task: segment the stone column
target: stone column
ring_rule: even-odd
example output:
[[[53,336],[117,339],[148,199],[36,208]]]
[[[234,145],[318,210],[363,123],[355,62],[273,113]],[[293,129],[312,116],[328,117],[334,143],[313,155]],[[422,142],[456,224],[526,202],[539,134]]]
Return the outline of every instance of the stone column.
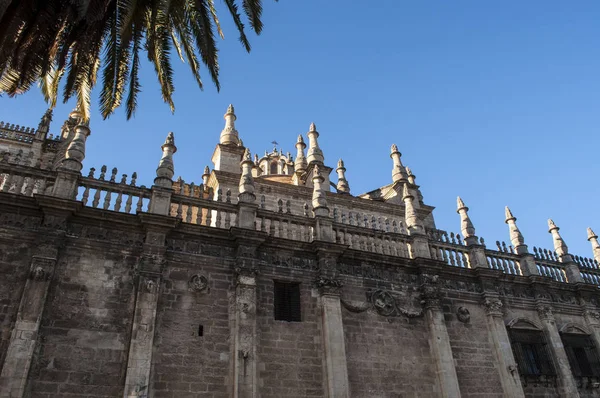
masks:
[[[322,313],[322,319],[323,345],[325,362],[327,397],[334,398],[351,397],[350,393],[345,346],[345,341],[340,298],[340,291],[342,284],[341,280],[322,277],[317,280],[316,284],[320,292],[320,301]]]
[[[425,307],[425,314],[429,332],[430,349],[436,372],[439,392],[439,397],[448,398],[460,398],[461,394],[459,388],[455,366],[449,339],[440,300],[441,294],[437,275],[428,275],[424,274],[421,276],[422,282],[420,287],[422,301]]]
[[[40,195],[35,197],[44,214],[44,218],[31,262],[29,275],[22,294],[16,322],[12,332],[4,364],[0,376],[0,397],[24,397],[27,378],[37,341],[39,328],[50,284],[54,274],[59,253],[59,248],[63,245],[68,217],[82,205],[77,202]]]
[[[134,313],[129,350],[125,386],[123,394],[124,398],[144,396],[148,396],[151,387],[150,372],[151,368],[158,300],[160,293],[163,269],[166,263],[165,255],[166,249],[165,242],[168,231],[174,227],[179,220],[143,213],[139,216],[146,230],[145,242],[143,248],[143,252],[135,271],[136,275],[136,293],[134,308]]]
[[[537,304],[538,314],[543,326],[546,338],[551,349],[551,353],[558,376],[558,390],[559,396],[567,398],[575,398],[579,397],[579,393],[571,371],[569,363],[554,317],[552,308],[549,303],[538,300]]]
[[[502,303],[497,295],[485,294],[484,303],[487,317],[486,318],[491,340],[492,340],[494,357],[498,366],[499,373],[504,396],[514,398],[524,397],[524,393],[509,338],[503,318]]]

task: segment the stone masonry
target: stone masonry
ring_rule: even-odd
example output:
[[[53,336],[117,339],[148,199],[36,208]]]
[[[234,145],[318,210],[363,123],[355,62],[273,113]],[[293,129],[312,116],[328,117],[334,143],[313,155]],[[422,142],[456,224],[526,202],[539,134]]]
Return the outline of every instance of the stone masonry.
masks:
[[[463,199],[457,201],[459,234],[436,229],[431,206],[425,203],[414,173],[404,165],[398,146],[391,145],[391,183],[354,196],[342,159],[335,169],[327,165],[315,124],[295,141],[296,156],[276,148],[260,157],[244,146],[235,124],[235,109],[230,106],[209,167],[196,183],[175,179],[177,145],[173,132],[166,137],[151,188],[137,184],[137,173],[127,176],[105,166],[82,173],[85,149],[94,136],[77,111],[71,112],[55,139],[50,133],[51,112],[46,113],[36,129],[0,122],[0,397],[448,397],[600,397],[600,269],[600,245],[594,231],[588,230],[593,259],[571,254],[556,224],[548,220],[553,249],[528,248],[510,209],[505,209],[510,241],[490,247],[478,236]]]

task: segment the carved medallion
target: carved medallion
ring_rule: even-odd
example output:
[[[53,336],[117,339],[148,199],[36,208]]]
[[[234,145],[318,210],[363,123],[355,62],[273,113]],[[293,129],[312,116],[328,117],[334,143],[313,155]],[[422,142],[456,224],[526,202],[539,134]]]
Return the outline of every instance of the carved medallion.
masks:
[[[465,307],[461,306],[462,307],[458,307],[457,312],[457,318],[460,322],[464,323],[468,323],[470,320],[470,314],[469,310]]]
[[[201,292],[207,290],[208,286],[208,280],[206,276],[198,274],[194,274],[196,275],[193,275],[188,283],[188,289],[191,291],[197,292]]]

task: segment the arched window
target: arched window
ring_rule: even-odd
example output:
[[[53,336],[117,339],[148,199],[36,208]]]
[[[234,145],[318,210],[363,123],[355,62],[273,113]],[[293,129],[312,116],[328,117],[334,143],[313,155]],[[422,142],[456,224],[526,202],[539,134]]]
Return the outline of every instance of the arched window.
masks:
[[[270,167],[270,174],[278,174],[278,166],[277,161],[272,161]]]

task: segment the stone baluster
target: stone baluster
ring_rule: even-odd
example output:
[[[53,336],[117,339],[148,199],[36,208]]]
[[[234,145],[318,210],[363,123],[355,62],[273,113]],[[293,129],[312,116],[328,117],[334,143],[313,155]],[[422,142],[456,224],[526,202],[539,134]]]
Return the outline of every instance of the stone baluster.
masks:
[[[559,233],[559,229],[550,218],[548,221],[549,230],[548,232],[552,234],[555,251],[559,261],[564,264],[565,272],[569,283],[584,283],[578,265],[573,260],[572,256],[568,252],[568,248]]]
[[[152,195],[148,211],[155,214],[168,215],[170,214],[171,201],[174,170],[173,155],[177,150],[175,144],[173,132],[170,132],[167,137],[164,143],[161,147],[162,151],[162,156],[156,171],[156,177],[154,180],[154,184],[152,187]]]
[[[422,274],[421,279],[420,291],[429,332],[429,341],[431,354],[435,365],[435,371],[437,378],[439,393],[439,397],[448,398],[460,398],[461,394],[459,388],[456,370],[449,338],[441,305],[441,293],[437,275],[430,275]]]
[[[493,347],[493,353],[497,364],[502,387],[505,397],[518,398],[524,397],[524,393],[510,341],[503,318],[502,303],[497,294],[486,293],[483,302],[485,308],[487,325]]]
[[[505,222],[509,227],[509,231],[511,243],[514,248],[514,253],[520,256],[519,262],[522,274],[525,276],[530,275],[540,275],[536,265],[534,256],[528,252],[528,247],[524,242],[524,238],[516,224],[516,219],[509,208],[505,206]]]
[[[553,313],[553,308],[547,300],[543,300],[537,299],[536,303],[539,317],[543,326],[544,331],[556,370],[558,374],[558,393],[560,397],[569,398],[578,398],[579,394],[575,380],[571,371],[567,355],[565,351]]]

